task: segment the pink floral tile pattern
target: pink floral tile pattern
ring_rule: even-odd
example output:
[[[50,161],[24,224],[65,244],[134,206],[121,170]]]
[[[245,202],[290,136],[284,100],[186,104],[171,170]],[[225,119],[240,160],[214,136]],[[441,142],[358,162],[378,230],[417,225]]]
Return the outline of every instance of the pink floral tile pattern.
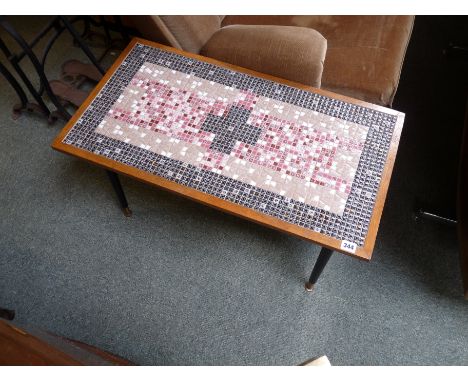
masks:
[[[68,133],[63,142],[115,160],[181,184],[329,236],[362,245],[366,235],[396,121],[395,116],[256,77],[137,43],[128,55]]]
[[[368,127],[330,117],[318,112],[261,96],[249,91],[241,90],[161,66],[145,62],[113,105],[98,127],[98,133],[154,152],[158,154],[183,161],[208,171],[212,171],[323,209],[342,215],[367,134]]]

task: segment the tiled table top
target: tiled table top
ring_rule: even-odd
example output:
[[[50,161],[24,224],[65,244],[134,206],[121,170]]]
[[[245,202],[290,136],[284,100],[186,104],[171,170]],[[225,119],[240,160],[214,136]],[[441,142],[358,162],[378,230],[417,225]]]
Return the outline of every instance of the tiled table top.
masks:
[[[325,245],[364,258],[370,258],[377,226],[369,239],[371,224],[378,224],[403,120],[403,114],[391,110],[338,96],[314,89],[303,89],[249,74],[245,70],[237,69],[140,40],[134,41],[99,85],[95,92],[66,127],[53,146],[58,149],[130,175],[130,167],[152,176],[147,181],[187,195],[183,190],[194,190],[190,197]]]

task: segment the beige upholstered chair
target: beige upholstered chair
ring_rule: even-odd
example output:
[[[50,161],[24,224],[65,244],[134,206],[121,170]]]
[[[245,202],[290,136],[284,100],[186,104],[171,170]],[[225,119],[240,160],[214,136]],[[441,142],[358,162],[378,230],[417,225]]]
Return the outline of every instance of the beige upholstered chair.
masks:
[[[244,67],[312,86],[319,87],[356,98],[387,106],[391,106],[398,84],[401,69],[414,20],[413,16],[147,16],[133,16],[126,18],[126,22],[137,28],[145,38]]]

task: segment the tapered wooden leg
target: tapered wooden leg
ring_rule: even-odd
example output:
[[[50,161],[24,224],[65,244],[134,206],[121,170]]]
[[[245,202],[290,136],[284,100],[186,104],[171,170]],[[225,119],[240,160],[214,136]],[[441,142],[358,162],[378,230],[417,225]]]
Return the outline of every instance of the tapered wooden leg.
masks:
[[[123,212],[126,217],[130,217],[132,214],[132,212],[129,207],[128,204],[126,197],[119,179],[118,175],[112,171],[106,170],[106,172],[116,193]]]
[[[330,258],[333,252],[332,250],[324,247],[322,247],[318,258],[315,264],[311,274],[309,280],[305,285],[305,289],[310,292],[312,291],[317,281],[326,265]]]

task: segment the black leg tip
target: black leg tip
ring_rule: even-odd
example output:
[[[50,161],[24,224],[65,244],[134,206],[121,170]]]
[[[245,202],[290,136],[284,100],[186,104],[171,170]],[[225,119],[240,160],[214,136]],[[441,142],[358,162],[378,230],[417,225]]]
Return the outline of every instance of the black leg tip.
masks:
[[[306,283],[305,284],[305,290],[309,292],[312,292],[314,288],[314,285],[316,285],[309,282],[308,282]]]
[[[126,217],[131,217],[132,215],[132,210],[131,212],[130,208],[126,207],[127,208],[123,208],[123,212]]]
[[[0,309],[0,318],[7,319],[5,320],[10,320],[10,321],[14,319],[15,315],[15,311],[6,309]]]

